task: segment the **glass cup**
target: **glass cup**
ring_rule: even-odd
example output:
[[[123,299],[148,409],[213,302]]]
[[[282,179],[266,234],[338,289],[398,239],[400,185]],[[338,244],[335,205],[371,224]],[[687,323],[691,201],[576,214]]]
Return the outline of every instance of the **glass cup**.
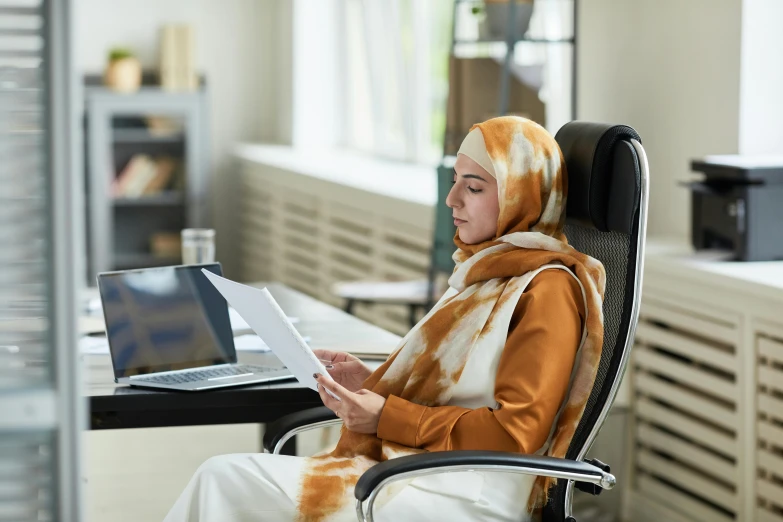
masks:
[[[215,229],[193,229],[183,229],[181,233],[182,243],[182,264],[194,264],[213,263],[215,260]]]

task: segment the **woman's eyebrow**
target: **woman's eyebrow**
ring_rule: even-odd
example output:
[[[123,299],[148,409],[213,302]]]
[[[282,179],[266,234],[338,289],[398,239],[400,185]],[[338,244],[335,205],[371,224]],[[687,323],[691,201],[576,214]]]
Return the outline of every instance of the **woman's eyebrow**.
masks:
[[[460,176],[456,171],[456,170],[452,169],[452,174],[457,177],[469,178],[476,179],[486,182],[486,180],[482,177],[476,174],[464,174]]]

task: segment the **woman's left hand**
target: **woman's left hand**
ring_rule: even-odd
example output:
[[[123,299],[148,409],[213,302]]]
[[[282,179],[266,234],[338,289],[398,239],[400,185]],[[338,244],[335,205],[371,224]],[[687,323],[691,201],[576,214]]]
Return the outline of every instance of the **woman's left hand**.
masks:
[[[363,389],[353,392],[349,391],[335,381],[329,380],[319,373],[314,375],[319,385],[318,392],[325,406],[334,411],[337,416],[342,419],[346,428],[353,432],[375,434],[386,399],[376,393]],[[342,400],[339,401],[327,393],[323,388],[327,388]]]

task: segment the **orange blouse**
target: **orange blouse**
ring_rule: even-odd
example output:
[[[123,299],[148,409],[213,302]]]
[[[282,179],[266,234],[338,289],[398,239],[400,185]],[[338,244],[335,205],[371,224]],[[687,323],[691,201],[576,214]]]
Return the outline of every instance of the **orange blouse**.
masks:
[[[455,406],[425,407],[390,394],[382,411],[377,432],[377,437],[407,446],[434,451],[459,450],[496,450],[531,454],[539,450],[546,443],[558,411],[567,393],[577,350],[581,341],[585,311],[581,289],[575,277],[562,270],[551,269],[542,272],[533,278],[520,298],[511,319],[507,339],[499,363],[495,383],[495,396],[499,407],[472,409]]]

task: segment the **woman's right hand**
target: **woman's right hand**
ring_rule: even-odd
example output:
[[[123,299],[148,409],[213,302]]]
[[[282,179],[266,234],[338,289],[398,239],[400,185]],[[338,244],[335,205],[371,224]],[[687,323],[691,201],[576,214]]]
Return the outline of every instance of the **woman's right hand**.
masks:
[[[313,351],[317,358],[321,360],[332,378],[343,387],[352,392],[356,392],[361,389],[363,382],[369,377],[372,372],[359,358],[344,352],[336,352],[328,350],[315,349]]]

